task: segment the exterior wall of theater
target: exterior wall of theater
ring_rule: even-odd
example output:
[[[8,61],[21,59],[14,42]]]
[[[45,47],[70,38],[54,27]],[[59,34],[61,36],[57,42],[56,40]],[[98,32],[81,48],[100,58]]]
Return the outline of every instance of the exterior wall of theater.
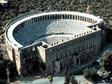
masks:
[[[21,58],[20,60],[21,55],[19,51],[15,49],[10,45],[8,44],[7,39],[5,42],[8,55],[10,60],[15,63],[19,76],[21,73],[20,71],[21,67]]]
[[[20,51],[21,59],[20,57],[21,61],[21,69],[20,70],[22,71],[20,71],[22,75],[24,75],[32,73],[34,72],[32,72],[34,67],[40,68],[40,65],[38,64],[45,63],[46,58],[44,57],[46,57],[45,54],[45,50],[42,46],[46,45],[46,43],[42,42],[40,42],[26,47],[24,47],[20,49],[21,53]]]
[[[63,69],[67,67],[68,64],[70,67],[71,63],[73,66],[79,66],[85,62],[91,61],[89,59],[93,56],[95,56],[101,49],[101,30],[100,30],[96,32],[93,32],[93,33],[83,36],[82,36],[78,38],[68,41],[58,45],[52,47],[47,49],[46,49],[45,53],[46,51],[46,64],[47,68],[46,72],[58,72]],[[56,68],[57,67],[59,68]]]
[[[84,63],[90,61],[88,60],[92,57],[90,56],[95,56],[101,49],[102,40],[101,35],[101,30],[96,32],[95,32],[82,36],[77,37],[74,39],[70,40],[66,42],[64,42],[61,44],[56,45],[49,48],[45,48],[40,44],[35,45],[31,46],[30,46],[27,48],[23,50],[19,51],[15,49],[10,45],[9,45],[6,40],[6,46],[9,57],[11,61],[15,62],[17,70],[19,75],[21,75],[21,71],[25,70],[24,69],[24,58],[28,58],[29,59],[34,56],[37,56],[35,55],[30,54],[35,52],[33,51],[37,51],[36,52],[38,51],[36,49],[40,50],[37,52],[38,56],[40,56],[42,60],[46,65],[47,69],[46,68],[46,72],[60,72],[60,70],[62,70],[67,67],[68,64],[70,67],[71,63],[73,66],[79,66]],[[36,47],[38,46],[39,48]]]

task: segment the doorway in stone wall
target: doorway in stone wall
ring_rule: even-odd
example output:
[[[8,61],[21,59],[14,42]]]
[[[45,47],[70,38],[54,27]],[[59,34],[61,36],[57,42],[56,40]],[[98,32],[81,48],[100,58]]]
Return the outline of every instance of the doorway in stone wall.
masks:
[[[55,61],[55,71],[56,73],[60,72],[60,61]]]
[[[79,58],[76,58],[76,65],[79,65]]]

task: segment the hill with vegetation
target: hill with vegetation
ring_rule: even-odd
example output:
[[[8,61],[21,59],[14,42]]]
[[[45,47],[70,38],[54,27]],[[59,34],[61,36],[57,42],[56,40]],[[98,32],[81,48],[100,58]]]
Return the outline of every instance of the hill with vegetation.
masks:
[[[36,12],[41,11],[66,11],[64,10],[69,11],[75,11],[86,12],[87,7],[89,6],[89,13],[99,16],[101,16],[105,19],[108,20],[110,16],[111,18],[112,14],[112,0],[9,0],[8,2],[8,6],[5,7],[3,6],[0,7],[0,29],[1,29],[0,33],[3,33],[4,31],[4,29],[3,29],[5,25],[6,25],[8,21],[17,16],[21,14],[23,14],[27,12],[38,11]]]

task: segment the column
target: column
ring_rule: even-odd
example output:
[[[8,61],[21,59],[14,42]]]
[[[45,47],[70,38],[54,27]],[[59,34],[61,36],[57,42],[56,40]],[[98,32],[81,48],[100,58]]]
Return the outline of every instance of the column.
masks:
[[[80,58],[78,58],[79,60],[79,67],[81,62],[80,59]]]
[[[6,68],[7,78],[7,83],[10,84],[9,74],[10,74],[9,70],[10,69]]]
[[[76,66],[76,57],[74,55],[74,66]]]

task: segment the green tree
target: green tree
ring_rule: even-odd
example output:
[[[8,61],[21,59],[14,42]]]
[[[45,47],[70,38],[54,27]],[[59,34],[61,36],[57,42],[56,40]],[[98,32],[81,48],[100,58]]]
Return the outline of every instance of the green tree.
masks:
[[[101,59],[100,64],[101,67],[105,69],[103,70],[110,71],[112,72],[112,51],[105,51]]]
[[[73,75],[70,79],[71,84],[78,84],[77,80],[74,78],[74,77]]]
[[[53,80],[53,78],[51,74],[49,76],[48,74],[48,79],[50,84],[52,84]]]
[[[98,76],[97,74],[97,70],[94,68],[89,68],[91,69],[86,68],[83,72],[83,76],[87,79],[91,81],[93,81],[97,80]]]
[[[70,70],[69,72],[68,68],[66,68],[64,73],[65,77],[64,84],[69,84],[70,80]]]
[[[65,76],[64,84],[69,84],[70,79],[69,78],[68,76]]]

